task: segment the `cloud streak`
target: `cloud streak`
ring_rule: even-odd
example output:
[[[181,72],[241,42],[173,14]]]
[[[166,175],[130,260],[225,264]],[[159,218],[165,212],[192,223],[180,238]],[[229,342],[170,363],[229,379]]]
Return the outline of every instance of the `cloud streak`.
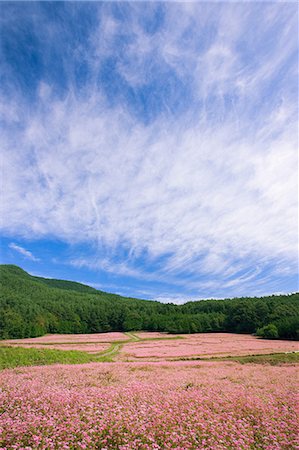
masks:
[[[9,248],[19,253],[26,258],[32,261],[40,261],[38,257],[37,259],[32,253],[24,248],[14,243],[10,243],[9,246]]]

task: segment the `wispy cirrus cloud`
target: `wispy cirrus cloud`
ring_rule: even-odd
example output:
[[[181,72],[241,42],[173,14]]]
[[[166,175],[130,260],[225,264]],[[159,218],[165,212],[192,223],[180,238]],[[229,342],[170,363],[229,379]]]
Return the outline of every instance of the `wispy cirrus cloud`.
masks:
[[[278,291],[283,277],[293,276],[297,270],[297,113],[296,94],[298,90],[296,72],[298,65],[296,31],[298,15],[295,4],[179,4],[117,4],[51,6],[56,19],[51,21],[47,6],[28,6],[18,15],[7,14],[6,21],[14,32],[10,42],[12,48],[19,45],[25,25],[31,25],[39,71],[28,58],[25,62],[37,77],[26,81],[32,91],[29,101],[24,79],[16,71],[17,62],[2,58],[7,76],[7,91],[2,93],[5,129],[1,139],[6,196],[1,203],[2,233],[12,236],[24,236],[28,239],[49,238],[59,239],[71,245],[70,264],[142,280],[172,284],[182,291],[186,285],[195,292],[229,295]],[[86,20],[75,37],[73,26],[80,16]],[[23,51],[28,53],[25,40]],[[58,47],[64,41],[64,50]]]
[[[9,246],[9,248],[17,252],[26,258],[32,261],[40,261],[40,259],[35,257],[29,250],[27,250],[21,246],[14,243],[10,243]]]

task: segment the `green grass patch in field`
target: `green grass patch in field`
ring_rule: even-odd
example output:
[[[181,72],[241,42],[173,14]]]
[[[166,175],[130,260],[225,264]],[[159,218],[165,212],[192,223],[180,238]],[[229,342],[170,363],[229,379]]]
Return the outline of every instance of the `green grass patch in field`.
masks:
[[[278,365],[288,363],[299,363],[299,352],[293,352],[291,353],[277,353],[262,355],[257,355],[237,357],[232,357],[230,358],[242,364],[254,363],[255,364],[263,364]]]
[[[119,352],[123,344],[123,342],[118,341],[113,343],[112,343],[109,348],[109,349],[96,355],[95,355],[97,363],[98,362],[111,362],[115,359],[114,358]],[[129,341],[124,341],[127,342],[131,342]]]
[[[96,359],[94,356],[84,352],[73,350],[68,351],[52,349],[42,349],[30,348],[16,347],[0,346],[0,369],[17,367],[22,366],[45,365],[58,363],[67,364],[76,364],[92,362]]]
[[[194,360],[205,361],[210,361],[214,362],[223,361],[229,361],[238,362],[242,364],[268,364],[273,365],[290,364],[299,363],[299,352],[290,352],[286,353],[279,353],[263,354],[240,356],[212,357],[209,358],[205,357],[178,358],[174,360],[196,361]]]
[[[90,354],[84,351],[72,350],[43,349],[33,348],[28,348],[13,346],[0,346],[0,369],[11,368],[26,366],[33,366],[57,364],[81,364],[93,362],[112,362],[122,346],[118,341],[111,344],[108,350],[95,354]]]

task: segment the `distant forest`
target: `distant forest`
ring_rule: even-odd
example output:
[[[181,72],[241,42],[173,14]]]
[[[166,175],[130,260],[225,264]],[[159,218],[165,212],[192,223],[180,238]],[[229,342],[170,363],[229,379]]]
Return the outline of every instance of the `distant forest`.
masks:
[[[186,303],[182,305],[164,304],[158,302],[124,297],[100,291],[79,283],[35,277],[30,275],[17,266],[3,264],[0,268],[0,339],[34,337],[50,333],[94,333],[99,332],[141,330],[180,333],[226,332],[255,334],[268,338],[299,339],[299,293],[288,295],[272,296],[260,298],[237,298],[222,300],[204,300]]]

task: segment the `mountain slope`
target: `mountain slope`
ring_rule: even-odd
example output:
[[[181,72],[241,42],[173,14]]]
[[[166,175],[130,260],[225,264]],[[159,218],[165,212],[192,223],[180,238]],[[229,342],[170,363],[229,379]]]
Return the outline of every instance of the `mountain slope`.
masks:
[[[183,305],[163,304],[157,302],[124,297],[100,291],[76,282],[43,278],[32,276],[17,266],[0,265],[0,339],[31,337],[42,335],[46,333],[85,333],[130,330],[166,331],[175,333],[210,332],[225,331],[243,333],[254,333],[258,331],[263,336],[297,339],[299,335],[299,294],[266,297],[262,298],[237,298],[229,300],[211,300],[190,302]]]
[[[6,277],[7,280],[12,277],[17,276],[18,278],[22,278],[28,281],[35,281],[46,284],[47,286],[57,288],[79,292],[90,293],[98,293],[101,292],[91,287],[77,282],[47,278],[32,276],[25,271],[19,267],[14,265],[0,265],[0,277]]]
[[[52,279],[45,278],[39,277],[34,277],[38,281],[43,283],[50,287],[57,288],[65,290],[69,290],[78,292],[95,294],[101,292],[89,286],[76,282],[66,280]]]

